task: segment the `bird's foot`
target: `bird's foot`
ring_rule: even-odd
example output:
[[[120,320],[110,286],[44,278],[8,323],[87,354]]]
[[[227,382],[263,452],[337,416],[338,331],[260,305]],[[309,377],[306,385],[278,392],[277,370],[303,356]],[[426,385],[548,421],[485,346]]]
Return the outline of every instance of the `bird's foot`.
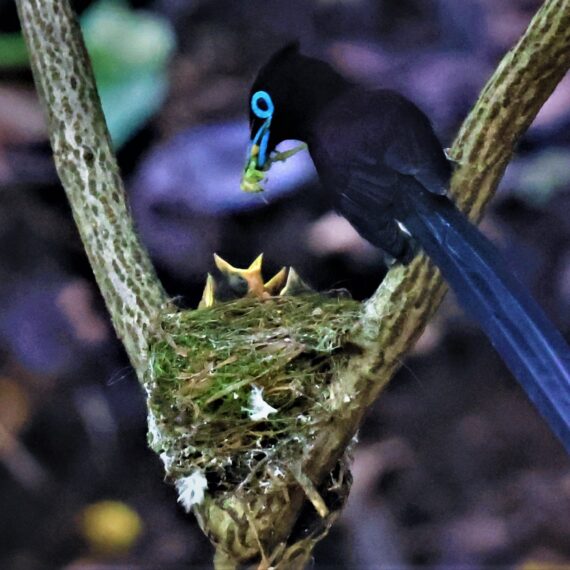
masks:
[[[452,166],[459,166],[460,163],[458,159],[453,156],[452,152],[452,148],[447,147],[443,149],[445,156],[449,162],[450,162],[454,165]]]

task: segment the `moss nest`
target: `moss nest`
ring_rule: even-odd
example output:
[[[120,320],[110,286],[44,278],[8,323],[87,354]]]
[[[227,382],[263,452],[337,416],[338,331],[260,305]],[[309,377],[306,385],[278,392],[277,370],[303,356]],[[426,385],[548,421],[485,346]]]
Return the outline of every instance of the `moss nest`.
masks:
[[[209,495],[237,488],[258,491],[268,477],[279,476],[291,462],[300,459],[304,448],[314,439],[321,423],[330,421],[330,383],[336,367],[344,360],[342,348],[346,335],[355,322],[360,305],[352,300],[307,294],[296,297],[274,297],[268,300],[244,299],[195,311],[183,311],[172,314],[163,321],[157,341],[152,346],[151,370],[148,383],[150,419],[149,437],[151,446],[163,458],[168,476],[176,480],[200,471],[205,476]]]

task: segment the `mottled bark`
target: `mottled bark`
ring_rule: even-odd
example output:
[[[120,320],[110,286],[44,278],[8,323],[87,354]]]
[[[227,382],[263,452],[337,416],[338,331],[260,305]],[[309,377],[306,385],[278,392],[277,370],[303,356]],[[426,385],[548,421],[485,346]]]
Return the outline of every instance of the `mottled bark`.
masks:
[[[520,139],[556,86],[570,68],[570,0],[547,0],[539,10],[516,46],[506,54],[463,124],[450,152],[459,165],[453,179],[451,191],[464,211],[474,219],[479,219],[484,206],[492,196]],[[352,340],[361,350],[361,354],[351,358],[346,369],[339,374],[338,384],[345,396],[334,400],[338,406],[335,422],[321,432],[320,437],[306,453],[304,464],[305,473],[317,483],[329,472],[358,428],[368,408],[391,378],[439,305],[446,291],[446,287],[437,269],[422,254],[408,267],[397,266],[390,271],[375,294],[363,307],[363,314]]]
[[[570,66],[570,0],[547,0],[535,16],[520,41],[503,59],[483,90],[475,105],[463,124],[451,150],[451,154],[460,164],[453,178],[451,191],[464,211],[474,219],[479,219],[484,206],[492,196],[514,151],[519,140]],[[359,331],[353,340],[367,349],[362,357],[352,359],[343,382],[346,388],[350,385],[358,401],[358,409],[365,409],[392,375],[400,360],[410,348],[438,306],[446,289],[437,269],[422,255],[408,267],[396,267],[391,270],[373,297],[366,303]],[[370,376],[362,375],[362,370],[370,370]]]
[[[72,207],[73,214],[94,273],[118,334],[139,376],[146,370],[149,334],[167,298],[156,276],[147,254],[137,238],[126,203],[124,189],[99,100],[91,67],[79,26],[67,0],[18,0],[17,5],[38,91],[48,118],[50,138],[57,170]]]

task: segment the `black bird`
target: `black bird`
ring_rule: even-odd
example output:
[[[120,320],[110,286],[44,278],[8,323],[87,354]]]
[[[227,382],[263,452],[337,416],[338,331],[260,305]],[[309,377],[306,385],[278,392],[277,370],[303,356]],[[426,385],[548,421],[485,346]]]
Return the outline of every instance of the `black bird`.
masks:
[[[452,168],[427,118],[412,102],[395,92],[387,90],[369,90],[350,83],[325,62],[302,55],[296,43],[277,52],[259,72],[250,93],[251,146],[241,188],[250,191],[262,190],[259,183],[272,163],[284,157],[274,149],[282,140],[293,139],[306,143],[322,183],[331,196],[335,209],[348,220],[363,237],[399,262],[406,263],[413,259],[418,243],[439,268],[467,313],[477,320],[514,375],[570,453],[570,348],[522,284],[506,268],[506,264],[497,250],[454,205],[447,195]]]

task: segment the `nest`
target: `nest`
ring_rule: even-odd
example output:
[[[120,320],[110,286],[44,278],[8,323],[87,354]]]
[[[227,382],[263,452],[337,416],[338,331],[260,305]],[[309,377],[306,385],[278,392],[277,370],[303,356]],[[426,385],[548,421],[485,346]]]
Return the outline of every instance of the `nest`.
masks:
[[[335,396],[330,387],[335,368],[343,362],[343,342],[359,311],[359,302],[307,293],[297,297],[275,297],[268,300],[244,299],[200,310],[172,314],[163,322],[159,340],[153,344],[149,383],[150,445],[163,458],[168,476],[176,481],[200,471],[205,477],[208,494],[214,495],[239,488],[258,493],[302,454],[314,438],[322,422],[330,421],[330,400]]]

